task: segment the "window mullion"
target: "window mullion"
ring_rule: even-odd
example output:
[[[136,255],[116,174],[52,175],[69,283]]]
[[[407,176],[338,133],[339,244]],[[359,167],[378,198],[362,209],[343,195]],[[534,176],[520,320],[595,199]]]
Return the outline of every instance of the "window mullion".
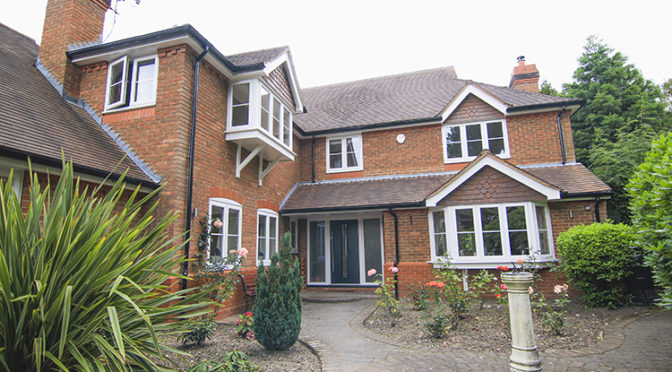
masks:
[[[446,244],[447,246],[447,252],[449,252],[450,257],[458,257],[459,254],[458,243],[457,229],[456,208],[449,209],[443,209],[444,217],[444,221],[445,225],[444,227]]]
[[[462,156],[463,158],[467,158],[469,157],[468,150],[467,137],[466,130],[467,126],[465,125],[461,125],[460,128],[461,145],[462,149]]]
[[[508,217],[505,205],[499,205],[498,209],[500,228],[500,237],[502,244],[502,251],[503,257],[511,257],[511,251],[509,235],[508,222]]]
[[[487,123],[483,122],[481,123],[480,124],[481,135],[482,147],[484,149],[488,149],[489,151],[489,143],[487,129]]]
[[[535,205],[531,203],[525,203],[525,213],[527,230],[528,242],[530,242],[529,253],[531,255],[538,255],[541,251],[539,239],[539,228],[538,224],[536,220],[536,214]]]
[[[482,224],[480,211],[480,207],[472,207],[472,213],[474,221],[474,229],[476,241],[477,257],[481,257],[481,258],[485,257],[483,237]]]

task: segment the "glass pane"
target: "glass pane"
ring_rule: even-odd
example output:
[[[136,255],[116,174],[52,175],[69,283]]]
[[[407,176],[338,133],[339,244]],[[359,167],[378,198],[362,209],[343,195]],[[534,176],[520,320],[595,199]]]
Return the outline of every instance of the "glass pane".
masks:
[[[113,84],[121,83],[123,75],[123,71],[125,64],[126,63],[121,62],[116,64],[112,65],[112,70],[110,83]]]
[[[548,231],[546,230],[540,230],[539,232],[540,248],[541,254],[544,255],[550,254],[549,237]]]
[[[137,81],[143,81],[154,80],[155,70],[155,63],[153,59],[149,60],[143,61],[137,63],[137,68],[136,73],[137,77]]]
[[[210,256],[213,257],[221,257],[222,255],[222,236],[220,235],[211,235],[210,240]]]
[[[354,167],[358,166],[353,139],[351,138],[347,138],[346,141],[346,148],[347,166],[350,167]]]
[[[481,140],[481,128],[480,124],[477,124],[473,125],[467,125],[466,127],[467,141],[477,140]]]
[[[486,256],[491,256],[502,255],[502,246],[500,232],[498,208],[481,208],[481,219],[483,235],[484,251]]]
[[[229,236],[227,240],[227,249],[229,250],[229,254],[231,254],[230,251],[234,251],[238,249],[238,237],[236,236]]]
[[[258,217],[258,247],[257,245],[258,253],[258,260],[262,260],[266,258],[266,216],[260,215]]]
[[[442,211],[436,211],[438,212],[433,212],[433,221],[434,233],[445,233],[445,223],[444,212]]]
[[[504,143],[504,139],[490,139],[489,142],[489,149],[492,153],[496,155],[505,153]]]
[[[535,206],[536,215],[539,232],[540,250],[542,254],[550,254],[550,249],[548,229],[546,218],[546,209],[541,206]]]
[[[232,126],[236,126],[247,125],[248,123],[248,117],[249,107],[247,106],[238,106],[232,108]]]
[[[309,230],[310,236],[310,278],[311,282],[326,282],[325,271],[325,224],[322,220],[318,222],[311,222]]]
[[[527,231],[514,231],[516,232],[509,231],[509,238],[511,251],[511,255],[529,255],[529,246],[527,236]]]
[[[435,255],[438,257],[444,256],[446,253],[446,238],[445,234],[441,233],[443,234],[435,234],[434,239],[435,237]]]
[[[136,83],[135,95],[133,98],[133,102],[149,102],[154,100],[154,91],[155,93],[154,84],[154,80],[148,81],[140,81]]]
[[[487,128],[488,138],[492,139],[493,138],[501,138],[503,137],[502,124],[501,122],[493,122],[487,124]]]
[[[436,256],[444,256],[446,253],[446,245],[445,224],[444,211],[438,211],[433,213],[434,240],[435,246],[435,252],[434,252]]]
[[[269,217],[269,245],[270,255],[277,252],[278,248],[276,243],[277,241],[277,218],[275,217]]]
[[[517,206],[515,207],[506,207],[508,226],[509,230],[526,230],[525,212],[525,208],[522,206]]]
[[[277,99],[273,98],[273,136],[281,140],[280,135],[280,122],[282,116],[281,115],[281,107],[280,103]]]
[[[461,144],[459,143],[454,143],[452,144],[448,143],[446,147],[447,154],[447,158],[461,158],[462,156],[462,151]]]
[[[382,263],[381,240],[380,233],[381,235],[380,223],[380,219],[367,219],[363,221],[364,229],[364,239],[365,261],[365,270],[367,271],[372,268],[376,270],[376,272],[381,273],[382,271]],[[373,282],[376,278],[376,276],[366,276],[366,282]]]
[[[341,152],[341,140],[339,139],[335,139],[337,140],[330,140],[329,143],[329,150],[330,154],[340,154]]]
[[[341,139],[335,140],[329,140],[329,147],[330,159],[329,157],[330,164],[330,168],[334,169],[342,167],[341,144]]]
[[[237,209],[236,209],[229,209],[228,228],[228,233],[231,235],[238,235],[239,212]]]
[[[270,116],[270,96],[268,92],[261,88],[261,106],[260,110],[261,114],[261,125],[265,130],[270,130],[270,122],[269,124]]]
[[[461,138],[459,125],[454,127],[446,127],[446,149],[448,158],[458,158],[462,157]]]
[[[480,140],[478,141],[467,142],[468,154],[468,156],[477,156],[482,150],[482,143]]]
[[[447,127],[446,130],[446,141],[449,143],[457,143],[461,142],[460,128],[459,126],[455,126],[453,127]]]
[[[234,85],[232,94],[233,98],[233,105],[237,105],[249,103],[249,83]]]
[[[223,217],[224,209],[220,207],[212,205],[211,210],[211,223],[210,230],[211,234],[218,233],[222,233],[223,221]]]
[[[459,256],[475,256],[476,254],[475,233],[458,233],[458,240]]]
[[[537,222],[539,229],[547,229],[546,217],[545,208],[541,206],[535,206]]]
[[[285,107],[283,110],[284,115],[283,122],[284,127],[283,136],[283,143],[288,146],[292,143],[290,142],[291,138],[292,131],[291,124],[291,116],[289,111]]]
[[[457,209],[456,212],[457,232],[473,232],[474,230],[473,212],[472,209]]]
[[[110,87],[110,96],[109,94],[108,104],[112,104],[120,101],[122,92],[121,89],[121,82],[115,84]]]

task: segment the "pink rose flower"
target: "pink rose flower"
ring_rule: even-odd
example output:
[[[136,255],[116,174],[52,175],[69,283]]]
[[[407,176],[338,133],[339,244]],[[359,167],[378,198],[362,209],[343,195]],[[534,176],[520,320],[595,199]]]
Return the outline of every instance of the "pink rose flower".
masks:
[[[246,248],[243,247],[237,250],[237,254],[241,257],[245,258],[249,252]]]
[[[389,269],[391,272],[395,274],[399,272],[397,271],[399,271],[397,267],[391,266]]]
[[[505,284],[501,284],[500,287],[501,290],[507,290],[507,286]]]
[[[531,285],[528,289],[529,294],[532,295],[534,292],[533,286],[532,288]]]
[[[563,286],[559,285],[555,285],[554,288],[554,293],[559,294],[561,294],[563,290]]]
[[[368,270],[367,272],[367,276],[370,277],[371,277],[377,273],[375,269],[371,268],[373,269]]]
[[[519,258],[516,262],[517,264],[521,265],[525,262],[525,258],[521,258],[523,257]]]

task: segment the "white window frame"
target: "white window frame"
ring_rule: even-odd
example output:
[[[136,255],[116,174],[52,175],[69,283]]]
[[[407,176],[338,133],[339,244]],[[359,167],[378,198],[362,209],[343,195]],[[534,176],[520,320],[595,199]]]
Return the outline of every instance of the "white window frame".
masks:
[[[289,223],[289,228],[292,238],[291,245],[292,243],[292,249],[290,253],[294,254],[298,254],[299,252],[298,248],[299,232],[299,222],[298,218],[294,217],[291,217]]]
[[[131,99],[128,106],[132,107],[144,105],[152,105],[156,103],[156,96],[158,76],[158,55],[146,56],[148,57],[137,58],[133,60],[133,66],[131,84]],[[152,95],[151,99],[144,101],[138,101],[134,99],[136,93],[138,76],[137,75],[137,68],[139,63],[149,60],[153,60],[154,64],[154,69],[153,84]]]
[[[533,255],[536,262],[546,262],[555,260],[553,242],[553,236],[549,209],[546,204],[529,202],[519,202],[515,203],[507,203],[451,206],[443,208],[433,208],[428,211],[429,224],[431,263],[439,265],[445,258],[436,255],[435,236],[433,216],[433,212],[444,211],[445,223],[447,252],[451,263],[458,268],[494,268],[499,265],[508,265],[520,258],[527,258]],[[508,222],[505,208],[524,206],[527,235],[530,253],[526,255],[511,255],[510,250]],[[483,241],[483,236],[480,210],[484,208],[498,208],[500,238],[502,242],[502,256],[485,256]],[[457,231],[456,210],[471,209],[473,214],[476,246],[476,256],[458,256],[459,250],[457,238]],[[546,219],[546,227],[548,234],[549,254],[542,255],[540,251],[539,230],[536,215],[536,206],[543,207]]]
[[[227,127],[227,132],[232,132],[248,130],[252,128],[261,130],[266,134],[272,138],[279,144],[291,151],[293,144],[293,125],[292,127],[293,113],[288,104],[284,102],[280,95],[276,94],[271,88],[257,79],[251,79],[232,82],[229,86],[228,98]],[[248,121],[247,125],[232,126],[233,90],[235,85],[249,84],[248,111]],[[261,97],[263,91],[269,93],[268,122],[268,129],[263,126],[261,122],[261,116],[262,104]],[[276,100],[279,104],[279,123],[278,134],[276,137],[273,132],[274,106]],[[288,142],[285,141],[285,131],[289,130]],[[286,118],[289,122],[287,126],[285,122]],[[286,111],[289,115],[284,115]]]
[[[106,112],[156,105],[156,100],[158,83],[159,57],[155,54],[136,58],[131,58],[128,56],[124,56],[108,64],[108,69],[106,83],[104,110]],[[137,75],[137,64],[141,62],[153,59],[155,68],[154,67],[153,92],[152,99],[138,102],[133,99],[135,95]],[[110,97],[110,86],[112,75],[112,67],[121,63],[123,67],[121,89],[122,95],[119,101],[111,103],[107,103]],[[132,65],[131,79],[128,79],[129,71],[129,65]]]
[[[212,212],[213,206],[219,207],[224,209],[222,221],[222,254],[221,258],[227,258],[231,250],[239,250],[242,245],[242,205],[232,200],[223,198],[209,198],[208,217],[208,233],[210,234],[212,223]],[[237,233],[238,238],[236,247],[228,247],[229,210],[238,210],[238,229]],[[210,252],[210,239],[208,239],[206,259],[209,259],[211,255]]]
[[[474,122],[458,124],[444,124],[442,127],[442,139],[444,163],[456,163],[474,160],[479,155],[471,156],[468,155],[467,139],[466,127],[473,125],[480,125],[482,149],[489,149],[489,139],[487,133],[487,124],[498,122],[502,124],[502,130],[504,146],[504,153],[495,155],[503,159],[507,159],[510,158],[510,149],[508,135],[507,124],[505,119],[497,119],[478,122]],[[452,128],[454,127],[460,127],[460,143],[462,152],[462,156],[458,158],[449,158],[447,152],[447,141],[446,137],[448,128]]]
[[[279,225],[279,216],[277,212],[269,209],[258,209],[257,212],[256,237],[256,243],[257,247],[256,254],[256,261],[258,266],[262,261],[264,266],[269,266],[271,261],[271,255],[276,252],[278,252],[279,233],[278,229]],[[259,218],[262,217],[266,219],[265,230],[265,247],[259,247]],[[271,246],[270,240],[270,218],[275,218],[275,242],[274,246]],[[259,253],[261,249],[264,253],[264,259],[259,261]]]
[[[326,137],[325,141],[326,165],[327,173],[335,173],[357,171],[363,170],[363,142],[361,133],[357,134],[352,134],[344,136],[343,135]],[[341,162],[342,166],[338,168],[332,168],[330,162],[330,141],[334,140],[341,140]],[[354,147],[356,160],[357,160],[357,166],[347,167],[347,139],[352,139]]]

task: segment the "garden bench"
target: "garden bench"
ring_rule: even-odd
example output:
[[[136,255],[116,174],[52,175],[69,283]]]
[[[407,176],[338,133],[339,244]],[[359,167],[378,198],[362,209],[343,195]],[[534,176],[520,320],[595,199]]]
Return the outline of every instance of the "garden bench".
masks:
[[[246,282],[245,278],[242,274],[238,274],[242,284],[243,288],[243,293],[245,301],[245,312],[249,311],[248,310],[250,300],[254,301],[256,294],[256,272],[252,275],[248,275],[248,282]],[[250,282],[250,284],[247,283]]]

